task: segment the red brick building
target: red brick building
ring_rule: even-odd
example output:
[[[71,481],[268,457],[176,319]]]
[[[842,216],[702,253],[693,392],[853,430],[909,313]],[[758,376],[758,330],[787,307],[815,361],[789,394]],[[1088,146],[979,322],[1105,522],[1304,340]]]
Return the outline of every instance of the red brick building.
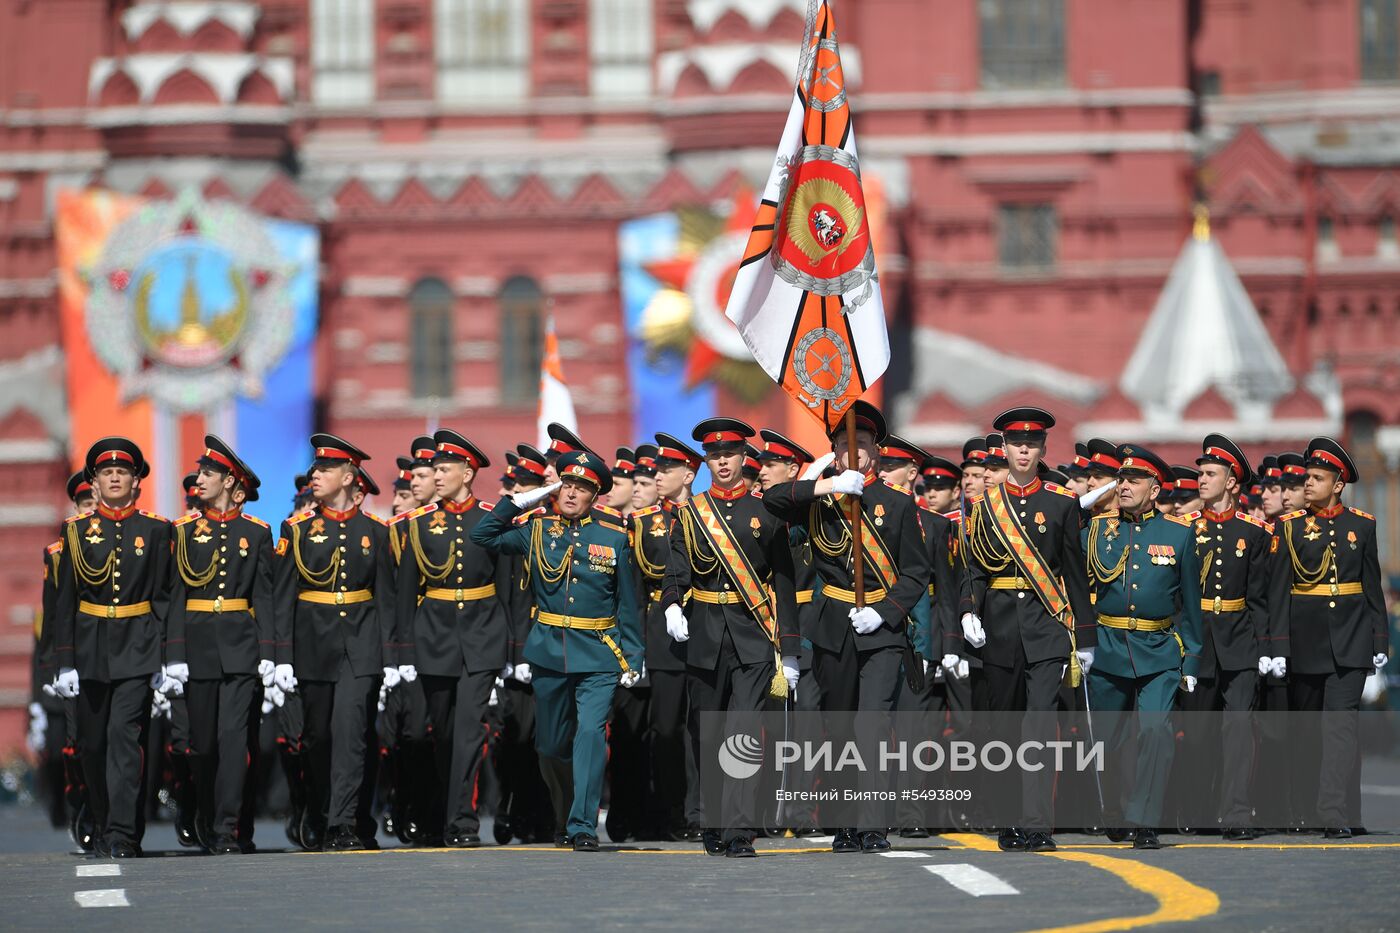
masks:
[[[64,511],[60,484],[85,439],[68,436],[57,319],[53,206],[58,189],[90,185],[162,198],[187,187],[321,227],[323,264],[318,365],[319,422],[387,461],[428,418],[463,425],[492,449],[531,435],[542,315],[552,310],[584,434],[601,449],[631,440],[625,332],[619,309],[617,225],[625,219],[687,205],[718,203],[765,178],[791,93],[803,0],[7,0],[0,4],[0,670],[0,750],[19,740],[41,551]],[[1400,16],[1392,0],[843,0],[835,4],[866,170],[878,174],[889,202],[891,235],[878,256],[897,354],[885,394],[903,431],[936,447],[957,446],[1011,400],[1039,400],[1061,416],[1050,455],[1065,460],[1070,439],[1098,430],[1122,431],[1184,460],[1203,428],[1237,432],[1253,454],[1298,447],[1313,429],[1345,435],[1368,480],[1352,497],[1383,520],[1388,565],[1400,558],[1400,241]],[[1277,352],[1227,345],[1198,314],[1171,318],[1130,366],[1200,202]],[[1198,355],[1202,365],[1161,378],[1144,353]]]

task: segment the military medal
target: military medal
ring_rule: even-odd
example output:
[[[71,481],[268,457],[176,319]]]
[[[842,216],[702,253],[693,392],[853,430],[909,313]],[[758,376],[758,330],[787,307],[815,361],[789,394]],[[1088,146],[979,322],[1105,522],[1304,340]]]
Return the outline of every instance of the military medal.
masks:
[[[195,534],[192,539],[201,544],[207,543],[212,540],[212,530],[206,518],[200,517],[195,526]]]
[[[444,512],[438,511],[429,522],[429,533],[436,535],[443,535],[446,531],[446,518]]]
[[[135,554],[140,557],[144,552],[144,538],[139,535],[135,537],[134,542]]]
[[[1349,543],[1350,549],[1355,550],[1357,549],[1357,537],[1355,531],[1348,531],[1347,535],[1347,539]]]
[[[101,543],[104,539],[101,535],[101,524],[98,518],[94,517],[89,520],[88,534],[84,539],[90,544],[95,545]]]
[[[249,544],[247,539],[244,537],[239,540],[240,557],[248,557],[248,552]]]
[[[760,538],[761,520],[756,516],[751,518],[750,524],[753,536],[756,539]]]
[[[1306,519],[1305,528],[1305,538],[1310,541],[1314,541],[1321,537],[1320,530],[1314,517],[1310,516]]]
[[[1038,511],[1035,515],[1033,521],[1038,527],[1038,531],[1043,534],[1047,531],[1045,523],[1045,517],[1043,513]]]
[[[318,517],[312,523],[310,530],[309,540],[317,544],[323,543],[328,540],[329,536],[324,533],[325,527],[324,520]]]
[[[876,504],[874,510],[875,519],[874,524],[878,526],[883,525],[883,516],[885,513],[885,509],[883,504]]]
[[[1243,558],[1246,545],[1245,539],[1241,538],[1237,540],[1236,549],[1236,554],[1237,558]]]
[[[652,515],[652,526],[649,534],[654,537],[666,537],[667,533],[664,524],[663,516],[659,513]]]

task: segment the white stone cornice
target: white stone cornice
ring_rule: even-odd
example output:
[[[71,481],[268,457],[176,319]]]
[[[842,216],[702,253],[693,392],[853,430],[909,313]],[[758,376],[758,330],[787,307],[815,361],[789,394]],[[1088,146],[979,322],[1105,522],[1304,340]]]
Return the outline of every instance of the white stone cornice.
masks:
[[[0,464],[14,464],[45,463],[60,459],[63,454],[62,446],[54,439],[11,439],[9,440],[0,440]]]
[[[121,19],[128,41],[136,42],[154,23],[162,20],[170,24],[179,35],[188,37],[208,22],[215,20],[222,23],[246,41],[251,35],[260,14],[259,4],[237,0],[167,0],[167,2],[141,2],[123,12]]]
[[[8,504],[0,505],[0,527],[10,528],[17,527],[52,527],[57,525],[60,519],[58,509],[52,504]]]
[[[1192,152],[1196,141],[1191,133],[1184,131],[1142,131],[1067,133],[1040,132],[955,135],[931,134],[908,136],[864,135],[861,140],[862,155],[980,156],[997,155],[1052,155],[1085,153]]]
[[[686,9],[692,23],[699,33],[709,32],[725,13],[732,11],[739,13],[753,29],[765,29],[779,13],[787,9],[805,18],[806,0],[687,0]]]
[[[1262,443],[1276,441],[1301,440],[1322,435],[1338,434],[1342,426],[1339,420],[1322,418],[1207,419],[1184,421],[1112,420],[1079,422],[1075,428],[1076,439],[1084,440],[1094,437],[1132,438],[1147,443],[1199,443],[1202,437],[1211,433],[1221,433],[1240,443]]]
[[[698,45],[658,54],[656,65],[659,91],[664,94],[672,93],[681,74],[687,66],[694,65],[703,73],[710,88],[715,91],[726,91],[744,69],[758,62],[766,62],[788,81],[793,80],[798,69],[800,45],[796,43],[753,42],[749,43],[723,43],[711,45]],[[858,49],[844,46],[840,50],[846,85],[853,89],[860,85],[861,57]]]
[[[165,81],[178,72],[187,69],[205,81],[214,92],[219,103],[232,105],[244,80],[254,72],[260,73],[272,83],[282,101],[292,100],[294,90],[294,62],[287,57],[268,57],[242,52],[162,52],[158,53],[139,53],[119,58],[102,57],[94,60],[89,73],[89,97],[95,102],[106,83],[120,70],[136,84],[141,104],[149,104]]]

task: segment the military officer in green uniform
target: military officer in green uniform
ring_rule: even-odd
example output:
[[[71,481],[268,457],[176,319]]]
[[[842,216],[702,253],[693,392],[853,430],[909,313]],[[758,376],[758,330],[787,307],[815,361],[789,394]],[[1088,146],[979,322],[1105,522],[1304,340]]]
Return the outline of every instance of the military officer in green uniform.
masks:
[[[606,724],[616,686],[633,686],[641,677],[642,644],[636,606],[636,587],[627,532],[620,526],[600,519],[594,509],[595,498],[611,489],[610,470],[600,457],[585,449],[561,454],[553,465],[561,481],[513,499],[504,499],[471,530],[474,543],[507,554],[525,555],[529,584],[535,596],[538,617],[525,645],[524,658],[531,665],[536,699],[536,743],[556,814],[567,813],[566,834],[575,851],[598,851],[597,818],[606,761]],[[546,501],[556,491],[558,495],[553,508],[538,508],[523,524],[513,521],[522,511]]]
[[[1163,484],[1171,478],[1171,469],[1159,456],[1137,444],[1119,446],[1119,514],[1096,516],[1083,533],[1099,628],[1098,645],[1087,681],[1091,710],[1101,713],[1139,712],[1135,781],[1126,791],[1126,806],[1121,806],[1116,772],[1110,768],[1105,792],[1106,817],[1111,825],[1125,822],[1136,829],[1134,848],[1160,848],[1155,828],[1159,823],[1174,750],[1170,715],[1178,690],[1195,691],[1201,647],[1200,573],[1192,527],[1197,515],[1163,517],[1153,506]],[[1109,743],[1110,756],[1127,735],[1128,717],[1120,717]],[[1110,829],[1109,839],[1120,842],[1128,838],[1128,830]]]
[[[1276,524],[1277,552],[1270,580],[1269,614],[1286,624],[1286,639],[1275,642],[1275,669],[1288,675],[1291,710],[1329,713],[1322,724],[1320,772],[1294,776],[1294,816],[1319,821],[1329,839],[1348,840],[1359,821],[1358,725],[1356,717],[1366,676],[1388,663],[1389,637],[1378,559],[1376,521],[1370,514],[1342,505],[1341,496],[1346,484],[1358,481],[1358,471],[1346,451],[1332,438],[1316,437],[1307,445],[1305,492],[1307,508],[1282,515]],[[1316,787],[1315,799],[1306,799]]]

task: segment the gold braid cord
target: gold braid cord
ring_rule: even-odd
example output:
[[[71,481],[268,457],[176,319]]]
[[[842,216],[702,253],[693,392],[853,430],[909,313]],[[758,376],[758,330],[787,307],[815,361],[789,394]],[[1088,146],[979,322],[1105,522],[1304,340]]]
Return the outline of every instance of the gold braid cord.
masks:
[[[1116,564],[1111,568],[1107,567],[1100,558],[1097,547],[1099,540],[1099,528],[1102,523],[1097,521],[1091,521],[1090,529],[1086,551],[1087,562],[1091,581],[1104,585],[1111,583],[1123,574],[1127,562],[1129,549],[1125,546]]]
[[[1216,555],[1216,551],[1212,550],[1207,552],[1202,562],[1199,584],[1203,594],[1208,580],[1210,568],[1212,565]]]
[[[72,553],[74,573],[78,580],[91,586],[101,586],[107,583],[116,565],[116,552],[115,548],[110,552],[104,565],[100,568],[94,568],[88,563],[82,550],[76,522],[71,522],[67,529],[67,544]]]
[[[1323,559],[1316,570],[1307,570],[1303,565],[1295,549],[1293,537],[1293,522],[1287,522],[1284,526],[1284,533],[1297,583],[1303,586],[1312,586],[1321,582],[1333,565],[1333,552],[1331,548],[1325,548]]]
[[[537,563],[540,577],[545,584],[552,585],[557,583],[568,573],[574,545],[570,544],[565,551],[561,560],[557,565],[551,565],[544,552],[543,541],[543,521],[533,521],[529,558],[526,563],[526,580]]]
[[[313,587],[323,587],[331,585],[335,579],[340,567],[341,559],[341,553],[338,549],[334,550],[328,566],[320,571],[311,571],[305,564],[302,558],[300,547],[301,533],[299,524],[293,524],[291,528],[292,534],[292,550],[295,564],[303,579]]]
[[[839,539],[833,540],[825,535],[821,512],[822,504],[820,500],[813,503],[809,513],[808,528],[810,541],[821,553],[830,558],[839,558],[851,555],[852,535],[846,524],[841,525],[841,534]]]
[[[695,525],[695,519],[689,508],[682,508],[681,515],[682,530],[691,567],[695,574],[706,575],[711,573],[719,567],[719,558],[697,532]]]
[[[971,559],[991,574],[1000,573],[1013,563],[1012,555],[1003,548],[994,534],[984,527],[984,523],[989,520],[986,511],[979,502],[973,506],[972,514],[969,520],[968,548]]]
[[[409,535],[411,546],[420,574],[425,581],[435,583],[444,581],[450,573],[457,559],[457,547],[455,542],[451,543],[446,561],[440,565],[433,564],[423,550],[418,520],[410,520],[409,525]],[[391,537],[396,533],[390,529]]]
[[[643,533],[641,523],[636,523],[633,528],[632,535],[633,553],[635,561],[645,577],[650,580],[660,580],[664,577],[665,567],[651,562],[646,556],[643,544]]]
[[[188,550],[187,538],[185,534],[186,528],[182,526],[175,529],[177,545],[176,550],[176,563],[183,582],[192,589],[200,589],[211,583],[218,571],[218,552],[212,554],[208,567],[201,571],[195,571],[190,564]]]

